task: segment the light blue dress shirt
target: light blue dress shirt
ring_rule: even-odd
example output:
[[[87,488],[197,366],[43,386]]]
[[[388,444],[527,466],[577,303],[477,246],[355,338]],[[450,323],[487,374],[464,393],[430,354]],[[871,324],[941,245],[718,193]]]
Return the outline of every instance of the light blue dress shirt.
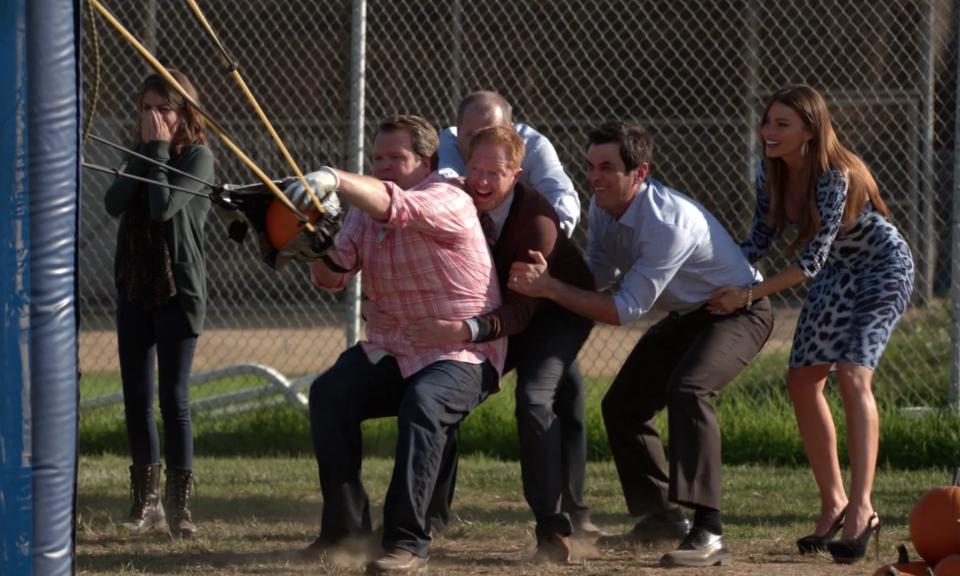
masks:
[[[702,306],[716,289],[727,286],[745,286],[762,280],[761,275],[749,263],[736,243],[716,218],[697,202],[654,179],[647,178],[624,214],[618,220],[592,202],[589,208],[587,262],[595,277],[598,289],[605,289],[619,280],[620,284],[613,296],[621,324],[635,320],[649,311],[656,301],[666,310],[687,313]]]
[[[526,151],[521,167],[523,171],[519,181],[540,192],[556,210],[561,228],[567,237],[571,236],[580,218],[580,200],[572,182],[565,172],[554,147],[547,138],[528,125],[520,123],[513,126],[524,141]],[[438,170],[452,171],[461,176],[466,176],[465,160],[461,157],[457,144],[457,127],[448,127],[440,133]]]

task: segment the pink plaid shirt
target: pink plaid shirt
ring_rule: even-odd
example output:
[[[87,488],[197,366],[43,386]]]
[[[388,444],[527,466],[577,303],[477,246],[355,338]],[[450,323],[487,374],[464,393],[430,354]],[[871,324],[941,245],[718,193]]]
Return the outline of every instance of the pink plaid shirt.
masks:
[[[379,310],[395,318],[399,327],[423,318],[462,320],[490,312],[500,307],[501,299],[495,268],[471,199],[458,182],[433,173],[411,189],[403,190],[391,182],[384,182],[391,199],[389,220],[381,223],[360,210],[350,209],[330,255],[333,260],[346,268],[354,268],[338,285],[325,286],[314,280],[321,289],[340,290],[361,267],[363,293],[376,303]],[[404,378],[439,360],[453,360],[476,364],[488,359],[500,374],[503,370],[507,342],[505,338],[483,343],[455,343],[439,347],[416,348],[404,340],[399,328],[387,331],[379,331],[367,325],[367,340],[360,343],[369,356],[385,351],[395,357]]]

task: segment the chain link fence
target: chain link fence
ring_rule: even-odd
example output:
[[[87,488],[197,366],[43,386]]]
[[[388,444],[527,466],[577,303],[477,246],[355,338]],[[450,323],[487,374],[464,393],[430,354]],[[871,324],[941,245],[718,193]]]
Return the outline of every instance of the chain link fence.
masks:
[[[866,159],[913,250],[917,266],[915,299],[877,371],[877,397],[882,405],[944,407],[950,404],[950,333],[957,328],[949,310],[957,84],[957,6],[949,0],[792,0],[774,3],[755,0],[703,0],[686,2],[590,0],[444,1],[371,0],[366,3],[364,138],[368,147],[377,120],[393,113],[417,113],[441,128],[453,124],[459,98],[476,89],[495,89],[513,103],[515,119],[532,125],[551,138],[587,209],[590,195],[584,172],[584,145],[589,129],[610,118],[645,124],[655,137],[653,175],[705,204],[738,239],[746,236],[754,205],[752,174],[761,151],[756,130],[765,100],[774,90],[791,83],[809,83],[826,94],[841,140]],[[208,0],[201,5],[295,158],[306,171],[322,164],[346,166],[350,156],[351,44],[356,26],[350,0]],[[350,307],[343,294],[329,295],[311,287],[304,267],[272,272],[260,263],[251,241],[241,247],[226,238],[226,224],[213,215],[207,227],[209,314],[195,364],[196,373],[250,361],[262,363],[290,376],[322,371],[345,348]],[[157,0],[110,0],[105,5],[167,65],[187,72],[200,92],[205,108],[269,175],[290,173],[185,3]],[[113,254],[117,224],[104,214],[102,200],[110,178],[88,172],[84,176],[80,257],[81,368],[87,375],[113,378],[118,370],[114,322]],[[149,71],[137,54],[98,17],[95,35],[85,11],[84,86],[87,101],[100,88],[92,133],[126,142],[134,127],[136,86]],[[769,362],[741,378],[758,404],[784,395],[782,381],[803,289],[776,296],[777,327],[763,354]],[[581,354],[582,369],[589,378],[610,379],[648,323],[621,328],[597,327]],[[220,180],[233,183],[252,182],[253,175],[214,141]],[[117,155],[88,141],[85,156],[91,162],[119,166]],[[790,260],[781,253],[763,264],[764,274],[774,273]],[[582,244],[585,237],[582,224],[574,237]]]

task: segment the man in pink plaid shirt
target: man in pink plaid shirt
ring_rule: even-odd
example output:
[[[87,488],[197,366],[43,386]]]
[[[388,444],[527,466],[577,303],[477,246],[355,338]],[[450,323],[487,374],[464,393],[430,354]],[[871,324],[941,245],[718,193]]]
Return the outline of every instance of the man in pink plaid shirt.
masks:
[[[322,193],[335,189],[352,207],[330,253],[311,265],[312,280],[323,290],[341,290],[361,268],[363,291],[381,313],[395,321],[367,329],[367,340],[341,354],[334,366],[318,377],[310,391],[310,421],[324,502],[320,536],[307,550],[318,553],[372,533],[368,496],[360,480],[362,420],[397,415],[399,432],[394,470],[384,505],[383,544],[385,555],[368,566],[373,573],[413,573],[426,567],[430,534],[426,512],[435,484],[448,432],[497,387],[506,352],[506,340],[415,348],[402,334],[401,328],[423,318],[466,320],[498,309],[501,299],[494,267],[472,200],[459,183],[433,172],[438,139],[433,127],[417,116],[395,116],[381,123],[374,144],[374,179],[327,168],[307,175],[312,187]],[[297,183],[286,191],[293,201],[304,206],[306,193]]]

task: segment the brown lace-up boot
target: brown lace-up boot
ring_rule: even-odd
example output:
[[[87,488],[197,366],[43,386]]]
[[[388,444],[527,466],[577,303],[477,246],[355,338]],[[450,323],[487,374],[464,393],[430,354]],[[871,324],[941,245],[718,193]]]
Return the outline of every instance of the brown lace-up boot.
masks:
[[[197,526],[194,524],[189,506],[189,502],[193,488],[194,478],[191,470],[180,468],[168,469],[166,475],[165,504],[167,511],[167,521],[170,531],[174,536],[183,537],[191,537],[197,533]]]
[[[161,465],[157,463],[148,465],[130,465],[130,487],[132,503],[128,518],[121,525],[126,529],[135,533],[142,533],[162,526],[165,519],[164,509],[160,497],[160,479]]]

